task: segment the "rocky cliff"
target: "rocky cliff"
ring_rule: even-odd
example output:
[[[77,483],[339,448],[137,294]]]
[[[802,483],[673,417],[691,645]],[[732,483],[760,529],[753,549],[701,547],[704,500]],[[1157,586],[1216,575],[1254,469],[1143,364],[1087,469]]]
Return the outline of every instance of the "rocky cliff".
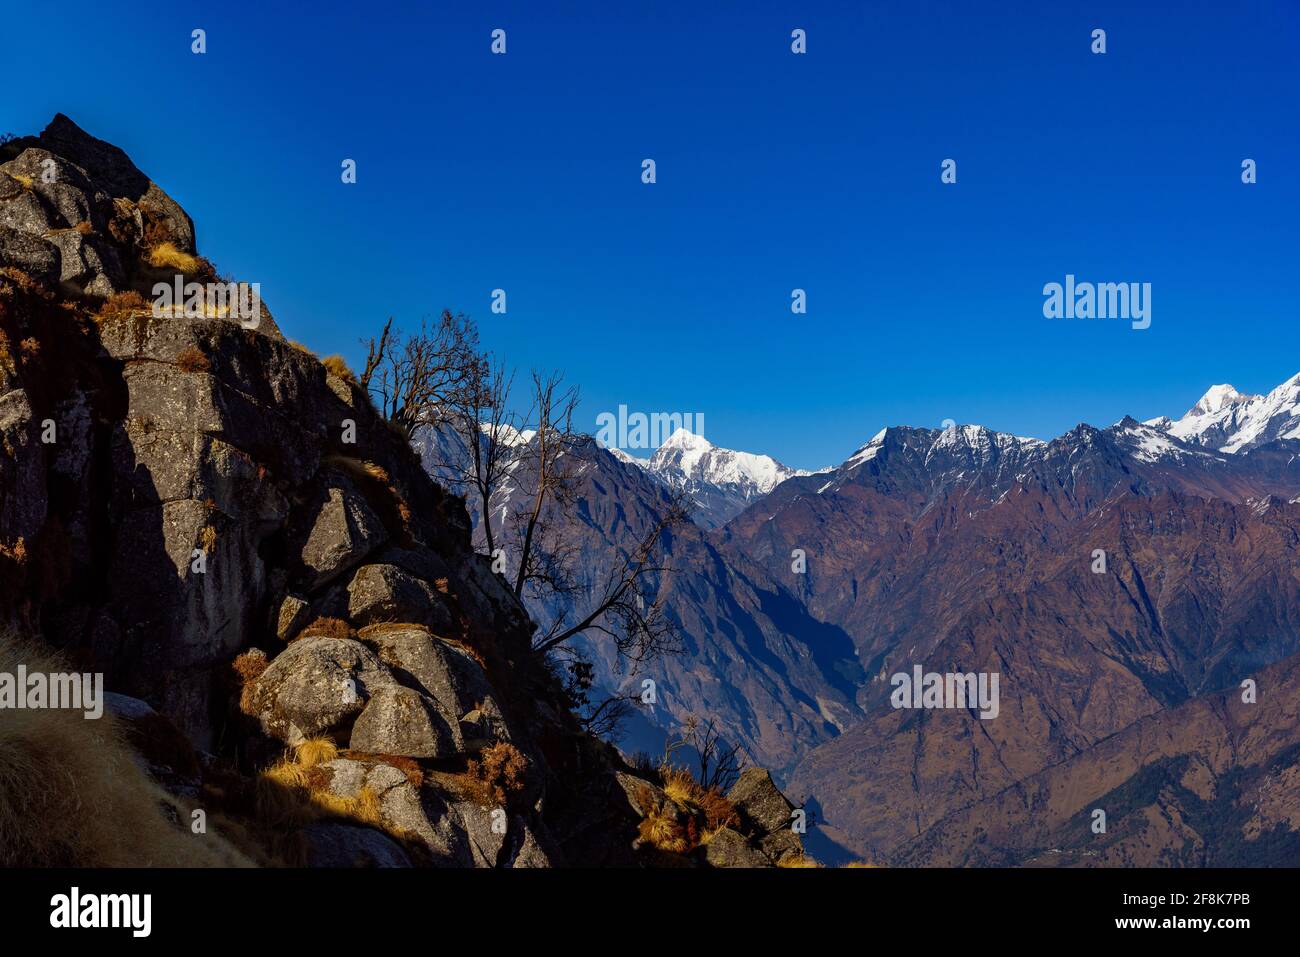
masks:
[[[157,282],[229,283],[199,254],[190,217],[119,150],[58,116],[42,134],[0,146],[0,619],[9,630],[38,636],[78,670],[104,673],[122,726],[155,780],[193,809],[213,812],[242,852],[265,863],[479,866],[680,863],[768,865],[802,853],[787,821],[745,812],[783,799],[768,779],[749,778],[720,815],[654,771],[633,771],[610,747],[582,733],[569,713],[562,684],[530,647],[534,625],[504,583],[472,548],[465,505],[429,478],[403,435],[389,427],[344,367],[323,363],[283,337],[268,310],[237,318],[217,309],[159,311],[150,298]]]

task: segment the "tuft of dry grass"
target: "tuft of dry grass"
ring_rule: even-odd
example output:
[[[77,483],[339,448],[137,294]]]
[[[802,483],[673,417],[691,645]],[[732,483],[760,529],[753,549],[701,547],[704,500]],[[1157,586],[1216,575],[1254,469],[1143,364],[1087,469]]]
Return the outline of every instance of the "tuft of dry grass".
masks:
[[[200,545],[205,554],[212,554],[216,548],[217,540],[217,530],[211,525],[205,525],[200,534]]]
[[[638,829],[639,836],[643,842],[661,851],[678,854],[686,854],[693,848],[686,828],[661,809],[655,809],[640,822]]]
[[[310,769],[333,760],[339,756],[339,749],[332,739],[324,737],[315,737],[307,740],[298,745],[295,750],[295,754],[298,765],[303,768]]]
[[[30,175],[19,173],[9,173],[9,175],[23,186],[27,190],[32,190],[34,186],[34,178]]]
[[[355,386],[359,386],[358,380],[341,355],[330,355],[320,361],[328,373]]]
[[[86,720],[80,712],[58,709],[9,710],[0,724],[0,867],[110,867],[251,866],[251,861],[231,845],[210,820],[206,835],[190,833],[191,808],[162,791],[147,778],[124,741],[120,726],[114,719]],[[21,662],[32,672],[67,672],[67,665],[32,644],[0,635],[0,672],[13,673]]]
[[[779,860],[776,865],[779,868],[819,868],[822,866],[811,858],[803,854],[791,854]]]
[[[204,353],[195,347],[191,346],[185,349],[177,356],[176,365],[183,371],[187,373],[209,373],[212,368],[211,362]]]
[[[88,221],[80,221],[72,228],[82,236],[90,236],[94,231],[92,224]]]
[[[337,747],[324,739],[312,739],[300,745],[293,757],[286,755],[258,776],[256,788],[256,816],[263,824],[275,828],[301,827],[329,817],[341,818],[368,825],[381,825],[381,810],[378,796],[370,788],[362,788],[355,796],[345,797],[329,792],[330,773],[319,766],[326,755],[338,756]],[[317,763],[304,764],[304,758]]]
[[[706,831],[714,831],[726,827],[737,827],[741,821],[733,804],[717,789],[704,789],[689,772],[679,768],[665,766],[660,768],[660,773],[666,795],[677,804],[691,811],[698,811],[703,815]]]
[[[353,628],[346,622],[340,619],[322,616],[316,619],[301,630],[291,641],[294,641],[310,637],[324,637],[339,640],[355,640],[357,636]]]
[[[148,250],[147,259],[150,265],[158,268],[173,269],[186,274],[192,274],[201,271],[204,264],[198,257],[183,252],[170,241],[162,241]]]
[[[883,867],[883,865],[861,861],[853,861],[842,866],[853,869],[860,868],[877,869]]]
[[[108,298],[93,318],[97,325],[119,318],[133,316],[152,312],[152,306],[136,291],[131,290],[124,292],[118,293]]]

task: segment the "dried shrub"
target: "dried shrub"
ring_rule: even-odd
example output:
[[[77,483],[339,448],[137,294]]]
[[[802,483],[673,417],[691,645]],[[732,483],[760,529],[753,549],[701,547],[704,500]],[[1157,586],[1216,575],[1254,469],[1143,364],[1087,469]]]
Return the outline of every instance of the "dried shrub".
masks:
[[[479,758],[469,761],[467,770],[472,796],[480,804],[504,807],[524,791],[527,762],[523,755],[512,745],[506,742],[499,742],[484,749]]]
[[[81,221],[73,227],[74,230],[83,236],[89,236],[95,231],[91,223],[87,221]]]
[[[190,833],[190,807],[159,789],[138,765],[118,720],[86,720],[79,712],[58,708],[8,710],[0,724],[0,867],[43,867],[248,866],[251,862],[231,846],[214,826],[203,836]],[[33,672],[64,672],[69,665],[35,646],[23,644],[0,633],[0,672],[12,674],[21,663]]]
[[[135,289],[115,294],[107,299],[93,318],[95,322],[99,325],[112,320],[152,312],[152,305],[142,297]]]
[[[251,649],[236,657],[232,663],[232,668],[240,684],[240,697],[239,704],[241,713],[255,718],[257,710],[254,703],[254,696],[257,685],[257,681],[270,665],[267,655],[259,649]]]
[[[187,373],[209,373],[212,367],[210,360],[196,347],[191,346],[182,351],[177,357],[176,364],[181,370]]]

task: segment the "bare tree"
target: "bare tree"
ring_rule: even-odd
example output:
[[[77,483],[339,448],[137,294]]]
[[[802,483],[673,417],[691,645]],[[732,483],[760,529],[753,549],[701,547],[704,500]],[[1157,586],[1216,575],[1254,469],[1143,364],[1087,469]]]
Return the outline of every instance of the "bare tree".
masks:
[[[496,359],[487,355],[482,361],[470,364],[464,385],[452,403],[451,424],[466,448],[467,460],[447,464],[462,486],[468,487],[478,497],[481,514],[480,526],[489,556],[495,554],[497,542],[492,513],[494,500],[519,457],[517,417],[508,407],[514,376]]]
[[[594,683],[594,668],[591,662],[579,656],[575,656],[567,665],[568,673],[564,685],[571,709],[585,731],[598,737],[608,738],[617,736],[623,723],[632,711],[632,702],[636,700],[636,694],[611,695],[598,702],[592,702],[590,693]]]
[[[666,740],[662,764],[669,767],[673,753],[688,747],[695,752],[698,770],[695,775],[698,782],[704,789],[715,789],[725,794],[736,783],[743,768],[739,745],[727,746],[715,726],[715,719],[711,718],[704,724],[693,714],[686,718],[680,738]]]
[[[684,499],[675,495],[636,544],[609,574],[593,606],[571,626],[566,626],[563,619],[553,623],[550,629],[534,643],[535,651],[544,654],[562,645],[579,634],[590,631],[603,633],[614,641],[620,655],[634,662],[640,662],[679,650],[680,636],[676,623],[667,615],[664,594],[649,594],[661,575],[672,571],[662,560],[664,536],[686,519],[688,513]]]
[[[422,322],[419,333],[404,337],[389,317],[377,341],[373,336],[367,344],[368,352],[360,384],[370,395],[383,415],[409,438],[421,427],[447,421],[453,406],[474,375],[475,367],[485,361],[477,352],[477,330],[467,317],[444,310],[436,325]]]
[[[531,583],[534,589],[559,593],[571,592],[574,586],[565,559],[565,544],[557,538],[547,541],[549,527],[543,518],[548,503],[568,504],[568,467],[572,459],[564,459],[579,439],[573,430],[572,423],[579,397],[578,389],[563,386],[563,375],[553,372],[546,376],[534,370],[533,375],[533,407],[530,417],[536,422],[536,432],[526,448],[526,467],[520,471],[533,486],[527,492],[528,503],[515,514],[517,535],[514,591],[517,597],[523,598],[525,586]]]

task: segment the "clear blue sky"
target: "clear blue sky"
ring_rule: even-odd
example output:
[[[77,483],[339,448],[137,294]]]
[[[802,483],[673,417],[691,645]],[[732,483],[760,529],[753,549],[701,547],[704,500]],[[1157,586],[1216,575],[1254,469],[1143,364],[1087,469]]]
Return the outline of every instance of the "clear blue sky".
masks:
[[[521,367],[561,368],[583,389],[585,428],[604,410],[704,412],[708,439],[810,468],[840,461],[884,425],[973,422],[1047,438],[1077,424],[1182,412],[1213,382],[1264,391],[1300,370],[1297,245],[1300,216],[1300,7],[1296,2],[771,4],[134,3],[9,4],[0,43],[7,78],[0,131],[37,132],[57,110],[124,149],[195,217],[202,252],[244,281],[257,281],[286,334],[321,352],[358,357],[357,340],[391,314],[409,326],[447,306],[473,315],[487,344]],[[1153,326],[1043,319],[1041,288],[1070,272],[1084,280],[1152,282]],[[509,314],[490,314],[490,290],[507,289]],[[789,312],[792,288],[808,290],[808,315]],[[507,29],[507,55],[491,56],[489,33]],[[808,30],[808,54],[790,53],[792,28]],[[958,184],[940,184],[942,159],[958,160]],[[1259,184],[1241,185],[1240,162],[1258,161]],[[208,54],[190,53],[192,28],[207,29]],[[340,183],[342,159],[358,161],[358,185]],[[1107,30],[1108,53],[1089,53],[1092,28]],[[657,184],[640,183],[644,157],[658,162]]]

